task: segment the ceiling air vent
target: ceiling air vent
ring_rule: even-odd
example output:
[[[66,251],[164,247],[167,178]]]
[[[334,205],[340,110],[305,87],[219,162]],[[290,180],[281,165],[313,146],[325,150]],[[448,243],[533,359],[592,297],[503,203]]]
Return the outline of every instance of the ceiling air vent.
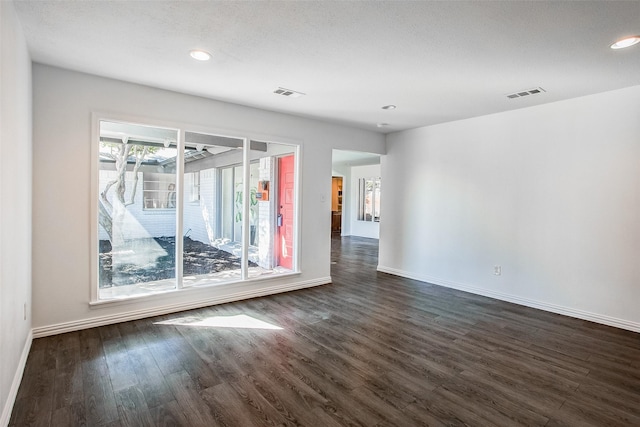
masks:
[[[546,92],[543,88],[539,87],[531,89],[530,89],[513,93],[507,95],[506,94],[507,98],[512,99],[524,97],[532,95],[540,94],[541,93]]]
[[[288,97],[295,98],[305,95],[304,93],[298,92],[293,90],[280,87],[277,88],[277,89],[273,91],[273,93]]]

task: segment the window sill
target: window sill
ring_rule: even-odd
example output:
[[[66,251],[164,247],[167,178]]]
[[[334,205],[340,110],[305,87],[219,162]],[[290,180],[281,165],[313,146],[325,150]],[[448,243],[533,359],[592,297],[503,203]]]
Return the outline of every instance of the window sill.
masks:
[[[179,289],[171,289],[150,293],[128,296],[120,298],[102,299],[89,302],[89,308],[95,309],[136,303],[142,301],[157,301],[174,298],[177,294],[186,295],[190,293],[198,293],[209,292],[213,289],[222,289],[226,288],[235,289],[241,288],[247,285],[253,284],[261,282],[267,283],[271,281],[280,280],[284,278],[298,276],[302,275],[300,271],[289,272],[276,274],[265,277],[263,276],[250,278],[245,280],[233,280],[222,283],[215,283],[201,284]]]

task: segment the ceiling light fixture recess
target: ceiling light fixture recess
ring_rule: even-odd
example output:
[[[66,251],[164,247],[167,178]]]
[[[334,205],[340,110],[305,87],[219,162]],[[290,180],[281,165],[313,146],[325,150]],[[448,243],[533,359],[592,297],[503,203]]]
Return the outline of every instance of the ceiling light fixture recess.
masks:
[[[380,128],[385,127],[390,125],[387,123],[377,123],[377,127]]]
[[[613,49],[620,49],[629,47],[634,45],[640,43],[640,35],[634,35],[636,36],[632,36],[626,37],[617,41],[610,46]]]
[[[388,105],[386,105],[382,107],[381,108],[385,110],[392,110],[397,108],[397,106],[392,104]]]
[[[191,50],[190,52],[190,56],[195,59],[201,61],[207,61],[211,58],[211,54],[205,51],[201,50]]]

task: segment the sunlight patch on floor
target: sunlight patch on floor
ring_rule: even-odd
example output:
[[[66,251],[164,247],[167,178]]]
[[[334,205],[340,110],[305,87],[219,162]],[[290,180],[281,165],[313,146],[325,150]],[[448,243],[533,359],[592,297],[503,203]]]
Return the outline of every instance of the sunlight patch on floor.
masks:
[[[153,323],[159,325],[186,326],[203,327],[228,328],[264,329],[277,330],[282,330],[283,328],[243,314],[238,315],[226,316],[213,316],[203,319],[192,317],[186,317],[158,322]]]

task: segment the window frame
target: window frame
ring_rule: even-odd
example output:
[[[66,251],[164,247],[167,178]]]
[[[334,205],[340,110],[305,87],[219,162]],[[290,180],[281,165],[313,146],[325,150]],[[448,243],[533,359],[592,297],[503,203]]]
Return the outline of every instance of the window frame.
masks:
[[[189,292],[215,287],[217,288],[236,284],[275,280],[288,276],[301,274],[300,262],[301,244],[301,182],[302,144],[289,138],[260,134],[248,131],[229,131],[223,128],[209,127],[189,123],[158,120],[143,117],[108,113],[92,112],[91,117],[90,182],[91,186],[90,197],[90,282],[89,307],[95,307],[125,303],[142,299],[153,299],[166,294]],[[248,254],[250,234],[250,223],[248,198],[243,198],[242,243],[242,271],[240,279],[234,279],[221,283],[205,284],[193,287],[183,287],[183,239],[175,238],[176,287],[170,290],[115,299],[99,299],[99,285],[98,244],[99,236],[98,209],[100,160],[100,125],[102,121],[177,130],[176,185],[176,236],[182,236],[184,221],[184,207],[185,199],[190,200],[190,189],[186,189],[184,181],[185,172],[184,153],[186,132],[194,132],[243,140],[242,166],[247,165],[244,169],[243,190],[245,195],[250,193],[250,185],[251,141],[259,141],[289,146],[295,157],[294,166],[295,179],[294,192],[294,249],[291,272],[249,278],[248,271]],[[163,209],[149,209],[150,212]]]
[[[380,205],[381,193],[381,176],[375,176],[373,177],[363,177],[358,179],[357,210],[357,216],[355,220],[365,222],[380,222],[380,211],[376,207]],[[366,201],[368,192],[367,187],[367,182],[371,182],[371,218],[367,219]]]

